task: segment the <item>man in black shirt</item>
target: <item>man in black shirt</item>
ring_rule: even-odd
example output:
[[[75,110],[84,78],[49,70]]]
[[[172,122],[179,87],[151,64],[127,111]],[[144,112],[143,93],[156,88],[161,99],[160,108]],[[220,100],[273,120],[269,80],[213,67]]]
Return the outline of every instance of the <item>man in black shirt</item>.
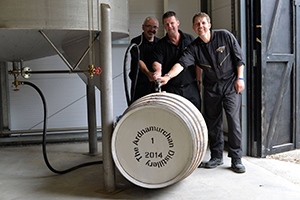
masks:
[[[162,74],[169,79],[169,84],[162,86],[162,90],[168,92],[177,94],[183,96],[189,100],[200,110],[201,106],[200,93],[196,83],[195,65],[193,65],[181,72],[178,76],[173,78],[168,72],[172,67],[178,60],[182,54],[184,48],[188,46],[194,39],[192,35],[184,33],[178,29],[180,23],[176,16],[176,13],[172,11],[167,11],[163,16],[163,23],[164,27],[167,32],[166,36],[159,40],[155,46],[153,55],[154,59],[153,67],[154,71],[154,78],[160,77]]]
[[[242,136],[240,124],[240,118],[241,96],[240,92],[244,90],[244,83],[243,74],[245,62],[243,54],[239,45],[234,36],[229,32],[225,30],[210,30],[210,17],[206,14],[201,12],[194,15],[193,20],[193,28],[199,37],[191,43],[183,53],[182,57],[179,60],[168,73],[173,77],[192,64],[199,66],[203,70],[204,76],[203,82],[204,90],[203,99],[204,97],[204,116],[208,128],[210,144],[211,158],[205,165],[206,168],[213,168],[223,164],[223,150],[224,146],[223,129],[223,107],[226,113],[228,124],[228,156],[231,157],[231,166],[233,170],[238,173],[245,173],[245,168],[241,161],[242,153]],[[168,83],[168,78],[161,77],[162,85]]]
[[[153,49],[155,44],[159,39],[155,36],[157,32],[159,25],[158,20],[155,18],[150,16],[145,19],[142,26],[143,32],[142,34],[136,37],[131,40],[131,44],[137,44],[140,52],[139,70],[138,77],[136,85],[135,94],[131,102],[135,101],[141,97],[156,91],[155,90],[155,86],[153,76],[153,71],[152,67],[153,59]],[[137,61],[138,53],[136,47],[133,47],[131,51],[131,70],[129,76],[133,82],[136,77],[137,66]],[[131,88],[131,95],[134,91],[133,90],[134,87],[132,83]]]

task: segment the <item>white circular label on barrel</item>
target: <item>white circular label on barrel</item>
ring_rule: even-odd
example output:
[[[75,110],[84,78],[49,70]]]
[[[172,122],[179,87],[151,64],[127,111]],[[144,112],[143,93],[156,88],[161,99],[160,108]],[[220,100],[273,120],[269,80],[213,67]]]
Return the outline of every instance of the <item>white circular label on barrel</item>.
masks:
[[[114,159],[121,173],[128,179],[135,183],[135,181],[141,182],[147,184],[160,184],[165,182],[174,181],[175,182],[182,178],[193,158],[193,150],[194,146],[191,134],[189,128],[181,115],[180,118],[176,113],[169,109],[155,106],[143,106],[138,108],[131,110],[124,115],[118,123],[115,130],[118,134],[114,135],[113,142],[113,148],[115,148],[113,153]]]

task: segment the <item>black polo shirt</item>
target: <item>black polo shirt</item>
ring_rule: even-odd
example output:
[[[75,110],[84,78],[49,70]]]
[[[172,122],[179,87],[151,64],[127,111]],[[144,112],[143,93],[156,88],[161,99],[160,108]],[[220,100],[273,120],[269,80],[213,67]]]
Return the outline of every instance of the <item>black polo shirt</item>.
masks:
[[[179,61],[177,60],[181,57],[183,50],[195,39],[192,35],[184,33],[183,32],[179,30],[180,36],[181,34],[180,40],[178,46],[171,42],[168,36],[168,34],[160,40],[159,40],[155,46],[153,55],[154,61],[158,62],[158,63],[162,64],[162,75],[168,73],[171,68]],[[194,62],[191,67],[189,67],[185,70],[184,70],[177,76],[171,79],[171,80],[167,83],[172,85],[177,86],[187,85],[194,81],[196,77],[195,73],[195,69]]]
[[[153,62],[153,51],[155,43],[160,39],[156,37],[154,37],[154,41],[152,42],[148,41],[145,37],[143,32],[142,35],[136,37],[131,40],[131,44],[135,43],[135,44],[139,45],[140,55],[140,60],[142,60],[146,65],[148,69],[148,70],[153,72],[152,64]],[[129,74],[129,77],[132,79],[130,80],[134,80],[137,66],[137,56],[138,56],[136,47],[133,47],[131,50],[131,70]],[[144,73],[139,70],[138,78],[137,82],[138,84],[149,83],[149,79],[148,78]],[[143,36],[143,40],[141,44],[141,39]]]
[[[208,86],[212,87],[218,82],[223,82],[230,79],[235,81],[237,72],[237,66],[245,65],[244,56],[240,47],[237,41],[233,35],[229,31],[225,30],[212,30],[212,34],[211,39],[208,43],[203,42],[199,36],[186,48],[178,62],[185,68],[191,65],[197,65],[202,68],[204,73],[204,77],[203,82],[204,86]]]

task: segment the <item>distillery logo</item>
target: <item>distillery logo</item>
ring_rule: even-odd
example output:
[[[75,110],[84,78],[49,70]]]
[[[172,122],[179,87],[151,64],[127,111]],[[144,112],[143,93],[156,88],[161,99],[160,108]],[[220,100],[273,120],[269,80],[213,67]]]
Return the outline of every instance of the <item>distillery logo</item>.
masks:
[[[144,163],[146,166],[151,167],[155,167],[160,168],[166,166],[171,159],[172,159],[175,154],[174,147],[174,142],[172,138],[172,134],[169,132],[160,127],[152,126],[150,126],[138,131],[133,141],[132,142],[134,145],[133,152],[134,150],[134,156],[137,162],[140,163]],[[139,146],[141,140],[143,140],[144,136],[152,132],[153,137],[150,137],[150,139],[149,143],[153,145],[155,145],[156,141],[155,136],[158,133],[164,136],[163,138],[167,140],[167,146],[163,149],[165,150],[157,150],[157,148],[151,149],[151,145],[150,145],[146,151],[140,151],[141,148],[144,148]],[[153,134],[154,131],[155,134]]]

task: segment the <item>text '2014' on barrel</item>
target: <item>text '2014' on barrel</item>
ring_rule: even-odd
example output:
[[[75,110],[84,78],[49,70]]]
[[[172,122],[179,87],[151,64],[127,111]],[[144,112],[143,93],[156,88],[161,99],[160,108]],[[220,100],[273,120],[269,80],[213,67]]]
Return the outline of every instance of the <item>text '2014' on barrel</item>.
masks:
[[[153,126],[149,126],[137,132],[135,139],[133,140],[133,144],[137,145],[134,148],[134,153],[135,157],[138,162],[143,158],[143,156],[140,152],[138,147],[140,139],[146,134],[150,132],[156,132],[160,133],[166,138],[168,142],[169,148],[173,148],[174,147],[174,143],[170,132],[168,132],[162,128],[160,127]],[[145,163],[146,166],[152,167],[156,167],[160,168],[165,166],[168,162],[174,156],[175,152],[174,150],[169,149],[167,154],[165,157],[162,152],[145,152],[145,153],[144,157],[148,160]],[[161,158],[161,160],[157,161],[152,161],[148,158]],[[151,138],[152,142],[153,144],[154,142],[154,138]]]

